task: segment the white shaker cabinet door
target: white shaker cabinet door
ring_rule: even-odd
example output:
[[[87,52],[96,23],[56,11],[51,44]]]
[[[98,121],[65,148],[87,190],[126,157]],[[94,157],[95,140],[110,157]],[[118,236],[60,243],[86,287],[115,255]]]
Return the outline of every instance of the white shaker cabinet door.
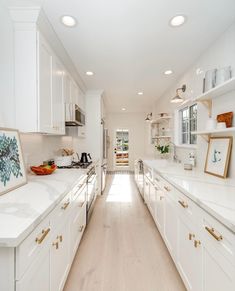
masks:
[[[54,235],[54,238],[51,246],[50,253],[50,265],[51,283],[51,287],[50,291],[62,291],[68,274],[69,268],[69,229],[68,225],[64,224]]]
[[[42,37],[40,35],[39,40],[39,68],[38,72],[39,76],[39,81],[38,104],[39,102],[38,113],[39,117],[38,124],[39,128],[38,129],[40,132],[51,133],[53,132],[52,127],[52,55],[51,51],[49,47]]]
[[[203,291],[222,291],[220,290],[229,291],[234,291],[235,289],[235,268],[216,250],[208,245],[208,246],[204,247],[203,261],[204,277],[204,282]]]
[[[203,269],[202,266],[203,258],[202,260],[203,251],[201,239],[197,235],[192,226],[191,222],[178,218],[178,242],[177,261],[183,280],[187,288],[187,290],[191,290],[196,291],[202,290],[202,280],[203,276],[202,273]]]
[[[21,279],[18,281],[16,281],[16,291],[46,291],[50,291],[50,263],[49,248],[48,248],[44,251],[46,252],[41,253],[28,269]]]
[[[165,196],[164,191],[160,190],[162,189],[155,188],[156,202],[156,210],[155,221],[158,227],[159,231],[163,234],[164,232],[165,214]]]
[[[66,71],[64,75],[63,83],[64,101],[66,103],[70,103],[72,102],[71,97],[71,78],[70,76]]]
[[[166,195],[165,198],[165,240],[168,248],[171,254],[174,258],[176,257],[177,243],[177,238],[178,240],[177,233],[177,218],[178,218],[175,205],[175,202],[172,200]]]
[[[64,69],[62,65],[59,61],[57,57],[53,56],[52,63],[52,121],[53,133],[58,134],[65,134],[65,113],[64,106],[63,89],[63,85]]]

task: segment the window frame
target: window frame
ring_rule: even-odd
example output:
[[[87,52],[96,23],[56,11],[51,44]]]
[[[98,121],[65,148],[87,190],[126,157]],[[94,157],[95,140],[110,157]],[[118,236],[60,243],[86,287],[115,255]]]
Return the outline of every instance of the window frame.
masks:
[[[189,101],[181,105],[175,110],[175,115],[174,113],[175,118],[175,122],[174,123],[175,128],[174,142],[176,146],[184,148],[196,148],[197,146],[197,140],[196,143],[192,144],[190,140],[191,138],[191,136],[190,131],[191,133],[190,126],[190,108],[191,108],[196,105],[197,105],[197,110],[196,127],[197,129],[198,111],[198,106],[197,102],[195,102]],[[183,143],[182,138],[182,134],[183,134],[182,130],[183,125],[182,118],[182,113],[184,109],[188,109],[188,127],[186,132],[184,132],[188,135],[187,138],[188,142],[187,143]]]

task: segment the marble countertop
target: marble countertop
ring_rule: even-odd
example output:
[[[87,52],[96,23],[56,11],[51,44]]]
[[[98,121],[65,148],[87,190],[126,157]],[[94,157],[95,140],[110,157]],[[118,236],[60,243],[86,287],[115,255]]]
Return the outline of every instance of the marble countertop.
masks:
[[[4,195],[0,196],[0,246],[5,247],[14,247],[20,244],[35,228],[53,209],[63,198],[78,182],[86,177],[87,170],[77,169],[57,169],[52,175],[44,176],[38,176],[29,174],[27,184]]]
[[[155,171],[189,198],[223,224],[233,232],[235,233],[235,187],[234,182],[230,179],[221,179],[196,170],[188,171],[183,169],[183,165],[160,160],[144,160],[144,164],[146,165]]]

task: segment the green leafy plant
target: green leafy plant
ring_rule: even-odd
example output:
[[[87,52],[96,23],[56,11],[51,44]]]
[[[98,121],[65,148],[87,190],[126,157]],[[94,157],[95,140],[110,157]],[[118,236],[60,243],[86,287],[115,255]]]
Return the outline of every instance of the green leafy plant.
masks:
[[[158,151],[162,154],[170,153],[169,152],[169,150],[170,146],[168,145],[164,145],[160,146],[162,145],[157,145],[156,147]]]

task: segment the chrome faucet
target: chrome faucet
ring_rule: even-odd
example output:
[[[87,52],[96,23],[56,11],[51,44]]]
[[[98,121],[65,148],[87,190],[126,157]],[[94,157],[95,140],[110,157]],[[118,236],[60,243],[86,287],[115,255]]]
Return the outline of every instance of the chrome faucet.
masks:
[[[177,163],[181,163],[181,161],[178,157],[176,153],[176,145],[172,142],[170,142],[168,143],[173,145],[173,161]]]

